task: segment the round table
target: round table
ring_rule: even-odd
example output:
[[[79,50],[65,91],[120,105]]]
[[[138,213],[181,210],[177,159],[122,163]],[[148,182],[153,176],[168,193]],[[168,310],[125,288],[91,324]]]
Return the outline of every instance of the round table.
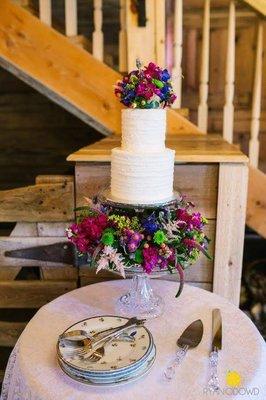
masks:
[[[58,336],[68,326],[87,317],[102,314],[114,314],[115,300],[128,289],[128,281],[114,281],[95,284],[67,293],[41,308],[24,330],[10,358],[3,386],[2,400],[137,400],[177,400],[224,399],[266,399],[266,346],[258,331],[248,317],[236,307],[221,297],[201,289],[185,285],[181,298],[175,299],[176,283],[153,279],[152,286],[164,298],[166,305],[164,314],[160,318],[149,320],[146,324],[153,334],[157,349],[157,355],[155,363],[149,374],[137,381],[119,387],[109,388],[92,387],[73,381],[61,371],[57,363],[55,349]],[[180,334],[190,323],[198,318],[202,319],[204,326],[203,338],[197,349],[189,350],[173,381],[166,382],[163,377],[163,370],[174,354],[176,347],[175,343]],[[219,377],[223,394],[217,395],[206,394],[206,385],[209,375],[208,355],[211,347],[211,330],[212,308],[221,308],[223,324],[223,348],[219,356]],[[241,388],[233,388],[226,385],[226,375],[229,370],[237,371],[241,378]]]

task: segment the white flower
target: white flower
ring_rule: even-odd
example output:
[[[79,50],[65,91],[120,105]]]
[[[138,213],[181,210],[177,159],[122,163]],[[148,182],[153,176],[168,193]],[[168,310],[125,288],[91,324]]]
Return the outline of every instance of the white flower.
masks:
[[[109,269],[109,266],[111,262],[114,266],[116,271],[119,272],[125,279],[125,273],[124,268],[125,270],[124,258],[122,254],[118,252],[117,251],[116,249],[110,246],[105,246],[103,249],[99,259],[96,271],[97,274],[101,269]]]
[[[181,221],[170,221],[166,222],[162,222],[162,225],[165,231],[166,231],[166,235],[169,240],[174,239],[175,239],[180,228],[179,225]]]
[[[73,233],[71,229],[69,228],[67,228],[66,231],[67,238],[69,238],[70,239],[73,235]]]

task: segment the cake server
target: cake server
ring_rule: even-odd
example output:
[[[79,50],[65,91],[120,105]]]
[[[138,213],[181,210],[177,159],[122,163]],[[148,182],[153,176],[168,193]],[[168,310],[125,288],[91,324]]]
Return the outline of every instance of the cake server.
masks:
[[[212,312],[212,348],[209,357],[209,362],[210,366],[211,374],[210,378],[208,382],[208,388],[213,392],[219,391],[218,365],[218,351],[222,349],[222,322],[221,313],[219,309],[213,309]]]
[[[182,334],[177,341],[178,350],[177,351],[174,359],[168,366],[164,371],[164,375],[167,380],[172,380],[175,374],[176,367],[179,365],[184,358],[189,348],[196,348],[201,341],[203,334],[203,322],[199,319],[190,324],[185,330]]]

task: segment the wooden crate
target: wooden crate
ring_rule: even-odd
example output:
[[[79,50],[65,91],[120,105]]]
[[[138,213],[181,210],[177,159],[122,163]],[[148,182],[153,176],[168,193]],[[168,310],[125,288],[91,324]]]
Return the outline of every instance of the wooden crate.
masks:
[[[65,229],[74,218],[73,210],[74,204],[73,177],[63,176],[41,176],[36,178],[36,185],[31,187],[23,188],[0,192],[0,221],[15,221],[19,220],[24,222],[17,222],[10,236],[0,237],[0,346],[13,346],[28,321],[17,321],[17,309],[37,309],[57,297],[78,287],[79,274],[77,269],[73,264],[73,258],[65,233]],[[8,320],[1,317],[4,309],[10,309]]]

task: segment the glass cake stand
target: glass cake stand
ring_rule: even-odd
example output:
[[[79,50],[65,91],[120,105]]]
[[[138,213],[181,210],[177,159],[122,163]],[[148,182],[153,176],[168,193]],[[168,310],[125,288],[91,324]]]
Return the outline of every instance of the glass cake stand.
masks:
[[[164,301],[160,295],[153,290],[151,280],[150,278],[158,278],[164,276],[169,273],[166,269],[163,270],[158,267],[149,274],[144,272],[141,266],[136,266],[128,268],[125,272],[127,278],[132,278],[128,292],[124,294],[117,300],[116,305],[117,310],[121,315],[134,316],[147,319],[159,317],[164,312]],[[171,197],[160,202],[149,204],[141,204],[131,203],[112,197],[109,188],[96,197],[96,201],[113,210],[128,210],[128,212],[133,212],[137,214],[141,213],[145,210],[150,209],[170,208],[180,202],[181,198],[180,194],[176,192]],[[180,282],[179,293],[181,293],[183,286],[183,282],[181,278]]]

